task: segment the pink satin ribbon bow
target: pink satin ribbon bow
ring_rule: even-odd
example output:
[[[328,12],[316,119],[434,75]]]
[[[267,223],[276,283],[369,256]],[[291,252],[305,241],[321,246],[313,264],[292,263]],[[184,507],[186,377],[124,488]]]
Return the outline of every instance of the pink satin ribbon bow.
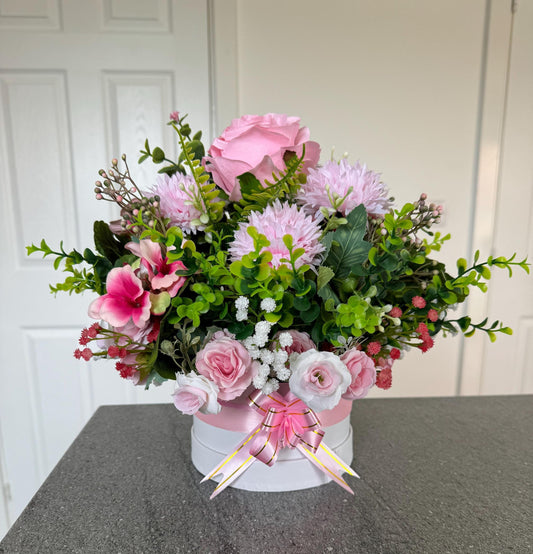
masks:
[[[353,494],[352,490],[340,475],[345,472],[358,478],[356,473],[322,442],[325,433],[320,426],[320,422],[315,412],[289,391],[285,397],[275,392],[265,396],[260,390],[249,396],[250,406],[259,411],[264,418],[227,457],[201,481],[204,482],[222,473],[222,478],[210,498],[214,498],[257,460],[271,466],[275,463],[280,450],[285,447],[296,448],[317,467],[346,490]]]

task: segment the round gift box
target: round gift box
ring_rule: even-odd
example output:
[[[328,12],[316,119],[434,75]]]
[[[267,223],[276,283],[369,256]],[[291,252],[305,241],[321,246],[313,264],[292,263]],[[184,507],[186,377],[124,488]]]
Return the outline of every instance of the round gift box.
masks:
[[[194,416],[191,434],[191,456],[193,464],[202,475],[208,475],[227,455],[231,453],[262,419],[260,415],[247,405],[245,395],[244,400],[225,403],[220,413],[216,415],[206,415],[198,413]],[[253,491],[288,491],[316,487],[332,480],[324,472],[320,470],[295,448],[282,448],[273,467],[258,461],[254,463],[229,486],[236,488]],[[323,441],[347,464],[351,464],[353,457],[353,434],[350,420],[351,402],[342,400],[336,408],[317,413],[321,426],[325,433]],[[214,476],[214,481],[220,482],[222,475]]]

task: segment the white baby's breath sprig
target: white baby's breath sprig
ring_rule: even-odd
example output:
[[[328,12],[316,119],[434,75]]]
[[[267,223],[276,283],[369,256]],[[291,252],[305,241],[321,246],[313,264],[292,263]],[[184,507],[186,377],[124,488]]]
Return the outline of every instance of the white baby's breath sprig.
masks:
[[[262,310],[263,310],[268,313],[271,313],[275,311],[276,307],[276,303],[274,299],[272,298],[264,298],[261,302],[260,306]]]
[[[261,350],[260,351],[260,358],[263,363],[266,364],[270,365],[274,363],[275,358],[275,354],[271,351],[267,349],[263,349]]]
[[[235,306],[237,310],[236,317],[237,321],[242,322],[240,321],[245,321],[248,319],[248,315],[249,299],[244,296],[239,296],[235,301]]]
[[[263,387],[266,383],[266,378],[261,375],[257,375],[253,378],[252,383],[255,389],[262,389]]]
[[[262,390],[263,394],[267,395],[270,394],[275,391],[279,389],[279,383],[276,379],[272,378],[273,379],[268,379],[268,381],[263,385]]]
[[[249,306],[249,300],[247,297],[243,296],[239,296],[235,301],[235,307],[239,310],[247,310]]]
[[[279,380],[284,381],[288,381],[291,375],[291,371],[287,368],[284,366],[282,366],[278,368],[274,368],[276,369],[276,375]]]
[[[287,332],[283,332],[281,333],[280,333],[278,338],[279,342],[279,345],[283,348],[290,347],[293,343],[293,338],[291,334]]]

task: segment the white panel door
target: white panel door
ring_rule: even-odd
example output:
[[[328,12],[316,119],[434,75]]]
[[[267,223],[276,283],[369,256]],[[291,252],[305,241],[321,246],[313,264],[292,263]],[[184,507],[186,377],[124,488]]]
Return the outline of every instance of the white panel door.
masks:
[[[0,425],[2,436],[0,467],[11,491],[6,500],[9,519],[12,523],[98,405],[113,403],[169,401],[170,388],[162,387],[149,394],[123,381],[112,367],[105,363],[83,364],[72,357],[81,328],[91,321],[86,314],[91,296],[51,296],[47,283],[61,281],[63,276],[52,271],[51,261],[26,256],[24,247],[45,237],[50,245],[57,246],[62,239],[66,248],[92,246],[92,221],[113,217],[108,205],[94,201],[93,185],[99,168],[107,167],[111,158],[126,152],[138,183],[147,187],[154,183],[156,171],[147,164],[135,168],[139,150],[147,137],[173,155],[176,151],[174,138],[165,123],[174,108],[189,113],[192,125],[209,135],[209,84],[207,3],[188,0],[96,0],[0,0],[0,162],[2,261],[0,286],[4,293],[0,332]]]
[[[487,246],[493,255],[507,255],[517,252],[517,258],[522,259],[527,255],[533,263],[533,33],[533,2],[517,2],[513,16],[505,110],[501,135],[501,153],[499,161],[499,177],[493,200],[494,216],[483,211],[483,195],[490,198],[481,182],[479,192],[482,207],[478,202],[477,234],[483,236],[485,228],[493,231]],[[502,394],[533,393],[533,275],[528,275],[520,269],[515,270],[512,281],[507,280],[507,272],[494,268],[488,294],[485,300],[490,320],[501,319],[514,330],[514,338],[500,337],[493,345],[476,336],[465,341],[465,357],[461,393],[466,394]],[[490,166],[490,158],[493,145],[490,141],[487,145],[487,165]],[[472,303],[475,309],[483,301],[477,296]]]

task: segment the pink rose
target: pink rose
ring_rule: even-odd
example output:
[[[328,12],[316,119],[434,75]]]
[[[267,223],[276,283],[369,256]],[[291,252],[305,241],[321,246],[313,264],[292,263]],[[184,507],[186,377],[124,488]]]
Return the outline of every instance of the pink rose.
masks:
[[[220,389],[218,398],[222,400],[231,400],[241,395],[251,383],[257,372],[257,364],[253,362],[251,356],[241,343],[228,337],[222,337],[211,341],[201,350],[196,355],[196,367],[199,373],[215,383]]]
[[[221,407],[217,400],[217,396],[219,391],[217,385],[203,376],[192,373],[188,375],[176,373],[176,389],[173,394],[173,400],[176,407],[185,414],[192,415],[199,411],[203,413],[219,413]]]
[[[317,164],[320,156],[320,148],[317,142],[308,141],[309,131],[307,127],[300,128],[300,118],[271,113],[262,116],[254,115],[246,115],[234,120],[213,143],[203,162],[206,169],[211,173],[216,184],[228,194],[232,202],[242,199],[237,177],[249,171],[263,184],[265,179],[272,180],[272,172],[285,169],[284,155],[288,151],[295,152],[299,157],[302,153],[302,145],[306,144],[303,168],[305,173]]]
[[[288,355],[289,354],[296,353],[300,354],[307,351],[312,349],[316,349],[316,346],[307,332],[302,332],[295,330],[290,330],[286,331],[292,336],[293,341],[291,345],[284,348]],[[276,334],[279,335],[280,333]]]
[[[367,354],[362,351],[352,348],[344,353],[340,358],[344,363],[348,369],[351,375],[351,383],[346,391],[342,397],[349,400],[363,398],[367,395],[370,388],[375,384],[376,376],[376,371],[374,361]]]
[[[214,332],[211,338],[212,340],[216,339],[225,338],[230,338],[235,339],[235,334],[231,333],[228,329],[224,329],[222,330],[218,330]]]
[[[350,384],[351,376],[347,368],[338,356],[330,352],[318,351],[313,349],[300,354],[290,363],[291,375],[289,385],[291,391],[308,405],[312,410],[319,411],[333,408],[339,403],[341,396]]]

